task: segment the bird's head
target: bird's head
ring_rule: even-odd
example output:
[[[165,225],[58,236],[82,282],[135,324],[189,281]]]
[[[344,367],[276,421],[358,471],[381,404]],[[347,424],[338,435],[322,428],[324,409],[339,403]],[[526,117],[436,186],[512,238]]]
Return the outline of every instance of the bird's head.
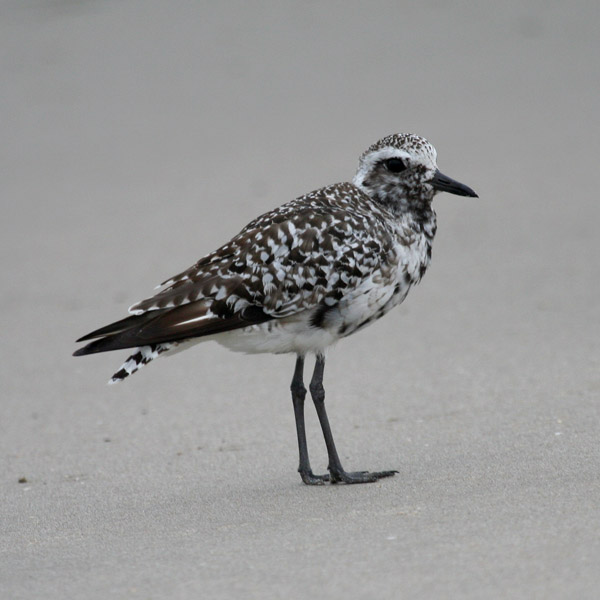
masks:
[[[360,159],[358,169],[353,181],[355,185],[377,201],[393,209],[401,211],[411,207],[428,206],[436,192],[443,191],[464,196],[477,197],[476,193],[469,187],[442,174],[437,167],[437,151],[425,138],[412,134],[393,134],[378,141],[363,153]]]

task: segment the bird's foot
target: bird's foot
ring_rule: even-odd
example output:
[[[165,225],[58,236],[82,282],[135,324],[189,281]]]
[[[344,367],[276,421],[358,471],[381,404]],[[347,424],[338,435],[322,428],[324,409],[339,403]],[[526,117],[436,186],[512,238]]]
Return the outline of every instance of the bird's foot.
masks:
[[[348,484],[369,483],[377,481],[377,480],[395,475],[398,471],[394,470],[375,472],[364,471],[354,472],[347,472],[342,469],[332,469],[330,466],[330,480],[333,485],[340,482]]]
[[[299,470],[303,483],[310,485],[322,485],[325,483],[330,481],[330,474],[320,475],[316,475],[310,470],[306,471],[302,470]]]

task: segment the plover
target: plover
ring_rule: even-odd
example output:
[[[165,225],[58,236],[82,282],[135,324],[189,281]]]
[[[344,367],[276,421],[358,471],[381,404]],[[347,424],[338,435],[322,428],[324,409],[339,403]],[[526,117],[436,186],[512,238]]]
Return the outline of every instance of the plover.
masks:
[[[126,348],[138,348],[109,381],[118,383],[161,354],[178,351],[200,341],[214,340],[232,350],[248,353],[295,353],[296,361],[291,387],[299,450],[299,472],[305,484],[372,482],[395,474],[394,470],[345,472],[337,452],[325,408],[323,380],[326,348],[370,324],[404,300],[411,287],[420,281],[430,262],[432,242],[436,231],[436,216],[431,205],[435,192],[444,191],[463,196],[478,197],[472,189],[442,174],[436,167],[437,150],[425,139],[413,134],[394,134],[377,141],[362,154],[354,181],[333,184],[300,197],[256,218],[231,240],[184,271],[162,283],[157,294],[130,307],[131,316],[101,328],[77,340],[95,340],[73,353],[77,356]],[[306,389],[303,382],[304,360],[307,353],[317,356],[309,387],[326,443],[329,475],[314,475],[310,465],[305,433],[304,408]]]

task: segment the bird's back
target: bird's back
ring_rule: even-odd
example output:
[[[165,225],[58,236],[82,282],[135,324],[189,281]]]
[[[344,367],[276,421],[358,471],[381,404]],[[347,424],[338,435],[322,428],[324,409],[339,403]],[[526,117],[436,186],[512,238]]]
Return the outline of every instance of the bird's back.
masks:
[[[163,283],[164,288],[154,296],[131,306],[130,313],[139,314],[152,310],[172,308],[201,300],[210,302],[212,311],[222,317],[251,305],[259,307],[272,318],[282,318],[323,304],[332,306],[376,272],[387,262],[397,244],[396,230],[392,216],[350,182],[327,186],[296,199],[255,219],[227,243],[178,275]]]

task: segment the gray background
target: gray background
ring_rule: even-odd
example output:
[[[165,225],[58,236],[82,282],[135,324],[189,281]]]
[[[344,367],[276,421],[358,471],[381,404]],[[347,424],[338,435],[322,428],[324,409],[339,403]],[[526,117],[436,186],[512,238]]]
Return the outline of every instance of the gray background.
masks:
[[[0,597],[5,598],[598,598],[600,581],[599,466],[598,435],[600,266],[598,188],[600,59],[598,2],[411,3],[387,2],[208,2],[8,0],[0,1],[2,318],[0,445]],[[359,154],[378,138],[398,130],[420,133],[437,145],[440,169],[477,189],[480,200],[441,195],[435,201],[440,223],[431,270],[402,306],[369,329],[339,344],[330,354],[326,376],[329,412],[343,460],[348,468],[397,468],[397,477],[368,486],[308,488],[300,483],[289,385],[294,358],[235,355],[209,343],[152,365],[121,386],[104,386],[126,353],[72,359],[75,337],[125,315],[127,306],[151,293],[153,286],[224,242],[257,214],[322,185],[352,178]],[[308,406],[309,443],[315,469],[326,468],[325,452],[313,409]]]

